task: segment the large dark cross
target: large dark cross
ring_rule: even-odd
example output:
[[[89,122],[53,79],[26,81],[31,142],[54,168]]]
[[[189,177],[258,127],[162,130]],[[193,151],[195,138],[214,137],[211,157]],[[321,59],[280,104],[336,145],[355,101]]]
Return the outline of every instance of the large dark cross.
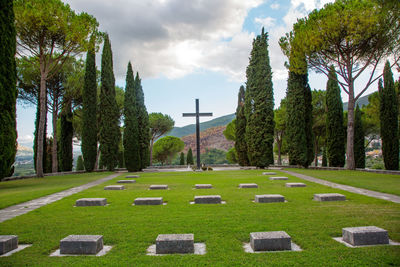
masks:
[[[196,113],[183,113],[183,117],[196,117],[196,137],[197,163],[197,169],[200,169],[200,128],[199,117],[202,116],[213,116],[213,113],[199,113],[199,99],[197,99],[195,100],[196,106]]]

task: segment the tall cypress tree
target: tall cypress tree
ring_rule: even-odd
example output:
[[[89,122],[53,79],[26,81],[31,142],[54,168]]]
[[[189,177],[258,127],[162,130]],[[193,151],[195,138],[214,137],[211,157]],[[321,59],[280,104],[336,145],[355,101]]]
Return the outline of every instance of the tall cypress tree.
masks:
[[[326,124],[326,144],[328,163],[330,167],[343,167],[345,163],[345,130],[343,126],[343,105],[342,100],[340,94],[340,89],[338,84],[335,70],[332,65],[329,74],[329,78],[327,83],[326,94],[326,105],[327,109]]]
[[[125,127],[124,131],[123,140],[125,163],[126,167],[130,172],[137,171],[141,169],[140,151],[139,140],[139,130],[137,114],[137,105],[135,87],[135,81],[134,77],[131,63],[129,61],[128,65],[126,79],[126,85],[124,103],[124,114],[125,122],[124,120]]]
[[[59,161],[59,171],[72,171],[73,163],[73,143],[72,145],[73,137],[73,128],[72,119],[73,115],[71,109],[71,101],[66,101],[61,112],[60,117],[60,122],[61,126],[59,142],[59,152],[60,156]]]
[[[274,131],[274,114],[273,110],[274,104],[272,78],[272,73],[269,60],[268,49],[268,34],[264,32],[264,27],[261,33],[254,41],[249,64],[246,71],[247,79],[244,110],[246,118],[246,131],[245,135],[248,151],[248,156],[250,164],[262,168],[274,163],[273,153]]]
[[[101,71],[101,83],[100,104],[99,108],[100,114],[99,133],[101,158],[107,170],[112,171],[118,165],[118,156],[120,139],[119,118],[119,112],[115,97],[115,80],[113,70],[112,51],[108,35],[106,34],[105,36],[102,54]]]
[[[190,147],[187,153],[187,157],[186,162],[188,165],[193,165],[194,163],[192,150]]]
[[[244,166],[248,166],[249,162],[247,152],[247,146],[245,137],[246,127],[246,119],[244,111],[245,97],[245,90],[244,86],[240,86],[238,97],[238,105],[236,111],[236,121],[235,134],[236,138],[235,143],[235,148],[237,153],[239,165]]]
[[[85,170],[89,172],[93,171],[96,162],[97,150],[98,129],[97,126],[97,80],[96,76],[95,53],[95,41],[93,35],[90,41],[91,41],[89,49],[87,53],[86,62],[84,82],[83,93],[82,97],[83,99],[83,103],[82,107],[83,113],[83,123],[84,127],[82,129],[82,141],[81,148],[84,161]]]
[[[16,99],[17,95],[16,84],[16,64],[15,60],[16,46],[16,34],[14,22],[13,0],[5,0],[0,2],[0,70],[0,179],[13,175],[14,169],[13,164],[14,164],[17,147],[16,116]]]
[[[390,170],[399,170],[399,156],[398,115],[398,101],[396,93],[394,84],[393,75],[390,67],[390,63],[387,61],[384,68],[384,72],[383,76],[384,80],[384,86],[382,86],[382,80],[379,81],[380,110],[380,128],[382,143],[382,151],[385,167],[385,169]]]
[[[303,167],[308,167],[312,162],[314,158],[314,136],[312,128],[313,124],[313,115],[312,98],[312,94],[311,89],[308,83],[308,74],[303,75],[305,87],[304,86],[305,92],[304,90],[305,108],[305,123],[306,145],[306,151],[307,149],[306,160],[307,158],[306,164],[307,165]]]
[[[185,161],[184,152],[181,152],[180,157],[180,165],[185,165]]]
[[[141,80],[137,72],[135,79],[135,86],[137,106],[137,116],[138,120],[139,138],[140,158],[141,164],[140,169],[146,168],[149,164],[149,158],[150,134],[149,119],[146,107],[144,103],[144,95],[141,83]]]
[[[362,121],[362,112],[359,107],[358,104],[355,111],[355,115],[354,136],[354,150],[355,164],[356,168],[365,168],[365,144],[364,146],[365,139],[365,135],[363,126]]]

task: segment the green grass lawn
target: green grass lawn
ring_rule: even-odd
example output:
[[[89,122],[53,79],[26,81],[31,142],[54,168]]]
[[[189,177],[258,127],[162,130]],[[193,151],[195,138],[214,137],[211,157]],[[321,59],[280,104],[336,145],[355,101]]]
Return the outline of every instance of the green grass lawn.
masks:
[[[92,181],[100,179],[111,174],[110,172],[98,172],[96,173],[78,174],[74,174],[62,176],[47,176],[43,178],[32,178],[19,180],[0,182],[0,209],[13,205],[28,201],[37,198],[54,193],[91,182]]]
[[[388,230],[390,239],[400,242],[400,208],[399,204],[350,193],[307,182],[307,188],[285,188],[285,181],[270,181],[267,177],[262,175],[262,170],[243,171],[151,173],[142,173],[136,184],[125,184],[126,190],[120,191],[104,191],[103,186],[113,184],[125,175],[101,185],[94,187],[0,224],[0,234],[18,234],[21,245],[29,242],[32,246],[9,257],[0,257],[0,266],[268,266],[400,266],[400,246],[378,246],[359,248],[349,248],[331,238],[341,236],[342,228],[349,227],[374,225]],[[154,243],[158,234],[171,234],[173,233],[194,233],[195,242],[205,242],[207,251],[206,255],[186,255],[146,256],[146,249]],[[79,234],[104,235],[104,244],[114,246],[107,255],[100,257],[89,256],[49,257],[49,254],[58,249],[60,240],[71,234]],[[243,243],[248,242],[250,232],[285,230],[304,251],[298,252],[283,252],[252,254],[243,252]],[[110,205],[103,207],[74,207],[75,200],[86,197],[106,197]],[[252,202],[255,194],[282,194],[289,202],[281,203],[256,204]],[[168,204],[164,206],[131,206],[136,197],[162,196]],[[335,193],[345,194],[349,201],[339,202],[312,202],[313,193]],[[218,193],[227,204],[218,204],[189,205],[196,195],[213,195]],[[193,190],[195,183],[212,183],[215,189]],[[170,190],[148,190],[149,184],[168,184]],[[238,183],[253,183],[260,185],[258,189],[238,189]],[[289,182],[304,182],[297,178],[289,176]]]
[[[294,169],[290,168],[285,170],[291,171],[321,179],[326,180],[337,183],[371,190],[381,192],[393,194],[400,196],[400,175],[383,174],[367,172],[358,171],[342,170],[337,171],[335,170],[323,170],[301,169]]]

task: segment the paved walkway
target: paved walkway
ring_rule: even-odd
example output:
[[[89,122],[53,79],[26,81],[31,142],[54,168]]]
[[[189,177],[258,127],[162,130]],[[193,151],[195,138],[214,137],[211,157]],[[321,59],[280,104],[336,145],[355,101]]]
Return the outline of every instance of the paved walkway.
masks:
[[[69,196],[87,189],[105,182],[114,178],[120,175],[120,173],[116,173],[111,175],[95,181],[76,187],[42,197],[19,204],[5,208],[0,210],[0,223],[7,220],[29,212],[36,209],[59,200],[65,197]]]
[[[340,189],[343,190],[350,192],[368,196],[389,201],[396,203],[400,203],[400,197],[395,195],[384,193],[374,191],[355,187],[346,185],[339,184],[320,179],[305,175],[289,171],[283,170],[281,171],[302,179],[320,184],[334,188]]]

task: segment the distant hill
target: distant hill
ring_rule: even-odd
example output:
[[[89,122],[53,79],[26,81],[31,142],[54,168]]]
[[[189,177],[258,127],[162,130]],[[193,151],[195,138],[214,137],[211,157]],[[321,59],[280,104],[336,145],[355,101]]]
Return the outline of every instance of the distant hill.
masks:
[[[204,131],[210,128],[218,126],[224,126],[231,122],[235,117],[235,114],[229,114],[206,122],[200,123],[200,131]],[[191,124],[183,127],[174,127],[171,132],[170,132],[166,135],[171,136],[173,136],[181,138],[181,137],[189,135],[194,134],[196,130],[196,126],[195,124]]]
[[[360,107],[360,108],[365,105],[368,105],[369,103],[368,98],[372,93],[371,94],[360,97],[357,102],[356,104],[356,106],[358,102],[358,104]],[[348,103],[346,102],[344,103],[343,104],[343,110],[347,110],[348,108]]]

